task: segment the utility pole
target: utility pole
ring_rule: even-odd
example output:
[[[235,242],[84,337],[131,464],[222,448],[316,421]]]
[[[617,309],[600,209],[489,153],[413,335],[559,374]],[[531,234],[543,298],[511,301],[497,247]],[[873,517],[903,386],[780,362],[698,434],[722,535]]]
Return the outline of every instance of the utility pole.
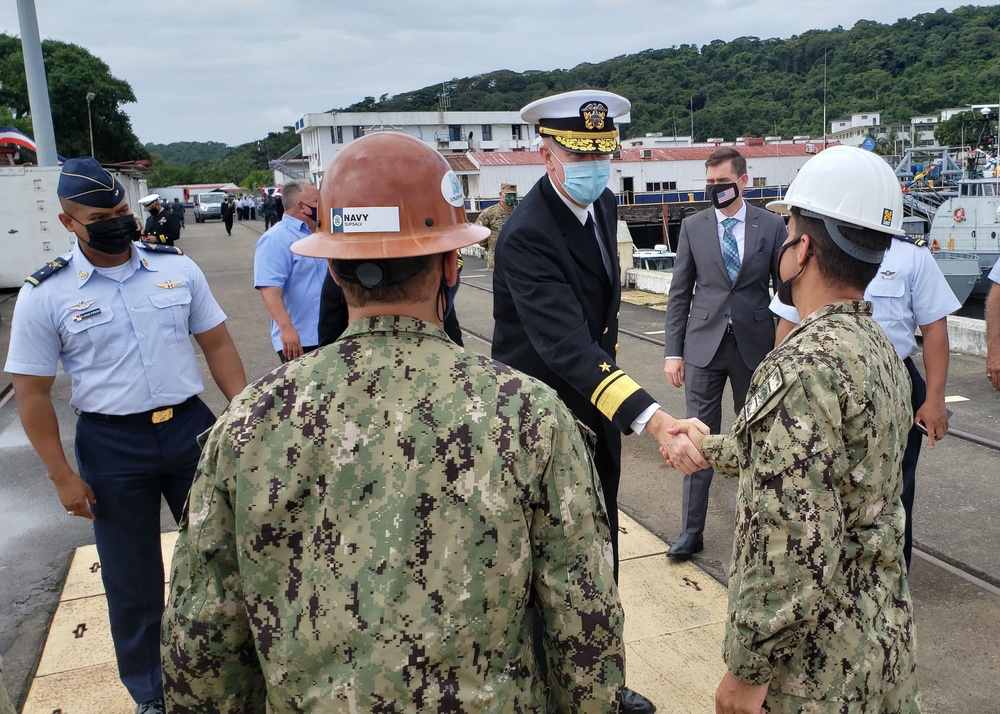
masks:
[[[93,131],[92,125],[91,104],[92,100],[97,96],[94,92],[88,92],[86,95],[87,106],[88,110],[88,120],[90,140],[91,157],[96,159],[94,148]]]
[[[29,100],[38,164],[42,166],[58,166],[58,156],[56,150],[51,112],[37,19],[33,0],[17,0],[18,13]]]
[[[824,151],[827,147],[827,50],[825,47],[824,52],[824,70],[823,119],[823,143]]]

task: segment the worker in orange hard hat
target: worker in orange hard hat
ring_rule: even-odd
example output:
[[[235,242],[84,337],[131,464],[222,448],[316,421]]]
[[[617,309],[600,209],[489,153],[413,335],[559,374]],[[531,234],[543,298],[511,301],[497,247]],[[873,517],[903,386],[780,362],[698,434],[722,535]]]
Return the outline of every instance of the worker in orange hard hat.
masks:
[[[623,615],[614,581],[608,524],[588,449],[572,415],[554,392],[537,380],[453,343],[441,329],[444,288],[456,282],[458,248],[480,242],[489,230],[467,224],[459,183],[442,156],[421,141],[398,133],[376,133],[354,141],[340,152],[323,178],[317,232],[292,244],[298,254],[329,259],[354,318],[341,339],[282,366],[244,391],[210,433],[190,501],[197,528],[182,527],[163,633],[165,688],[169,711],[204,711],[220,701],[281,702],[287,711],[327,709],[371,711],[390,703],[401,711],[483,711],[547,711],[592,713],[616,711],[624,678]],[[532,650],[536,609],[543,632],[547,678]],[[205,552],[217,554],[210,569],[202,565]]]
[[[440,286],[440,310],[445,332],[458,344],[462,345],[461,329],[453,306],[462,259],[457,249],[476,243],[470,236],[483,234],[484,229],[468,224],[464,208],[464,198],[459,181],[442,157],[431,148],[430,154],[407,140],[406,135],[387,133],[388,137],[365,143],[343,161],[338,158],[329,169],[338,175],[326,174],[321,189],[318,229],[311,237],[297,242],[291,250],[303,256],[331,258],[331,276],[324,284],[320,305],[319,332],[320,345],[328,344],[341,336],[350,320],[342,289],[344,281],[364,286],[371,278],[371,271],[384,268],[386,258],[397,258],[391,265],[392,274],[379,274],[385,285],[405,279],[407,271],[418,270],[426,261],[429,254],[452,252],[456,263],[456,278]],[[387,142],[401,149],[398,154],[388,155],[383,152]],[[366,175],[385,175],[374,184]],[[426,181],[433,181],[433,195],[428,195]]]

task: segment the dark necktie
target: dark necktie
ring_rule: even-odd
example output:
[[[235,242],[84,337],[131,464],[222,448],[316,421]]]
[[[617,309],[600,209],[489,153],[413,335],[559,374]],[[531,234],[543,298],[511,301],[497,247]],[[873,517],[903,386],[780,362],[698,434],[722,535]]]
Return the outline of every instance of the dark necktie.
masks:
[[[605,270],[610,280],[613,280],[612,271],[612,263],[606,247],[602,238],[598,232],[592,215],[588,213],[586,227],[598,245],[600,250]]]

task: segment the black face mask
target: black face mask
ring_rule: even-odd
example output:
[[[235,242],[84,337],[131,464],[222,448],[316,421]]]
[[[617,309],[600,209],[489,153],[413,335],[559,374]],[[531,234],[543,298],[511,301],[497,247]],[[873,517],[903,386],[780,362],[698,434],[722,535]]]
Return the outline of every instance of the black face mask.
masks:
[[[786,280],[782,280],[778,286],[776,294],[780,302],[789,307],[794,307],[792,300],[792,282],[804,271],[805,263],[795,276]],[[786,250],[792,247],[801,241],[803,237],[800,236],[781,246],[779,253],[778,258],[779,273],[781,261]],[[813,255],[811,248],[806,255],[810,257]]]
[[[318,206],[308,206],[309,210],[308,215],[311,221],[315,223],[317,221],[318,211]]]
[[[100,252],[112,255],[118,255],[128,250],[130,243],[139,239],[140,235],[134,216],[128,215],[99,221],[85,225],[88,236],[88,244],[91,248]]]
[[[721,183],[707,186],[706,193],[716,208],[723,209],[735,202],[740,197],[740,190],[737,183]]]

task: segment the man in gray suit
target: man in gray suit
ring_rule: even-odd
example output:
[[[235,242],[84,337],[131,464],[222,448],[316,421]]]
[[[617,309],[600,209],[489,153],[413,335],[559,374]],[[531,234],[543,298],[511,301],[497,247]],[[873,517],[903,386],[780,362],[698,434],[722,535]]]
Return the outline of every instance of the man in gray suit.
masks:
[[[681,226],[665,320],[665,374],[673,387],[685,386],[687,416],[700,418],[714,433],[720,433],[722,400],[727,377],[731,385],[735,412],[742,410],[753,371],[774,345],[774,320],[769,311],[769,284],[777,285],[777,254],[788,233],[781,217],[746,203],[741,194],[748,181],[746,159],[733,148],[720,148],[706,160],[706,196],[712,200],[713,207],[685,219]],[[684,477],[682,504],[682,533],[668,551],[669,558],[685,559],[702,550],[709,489],[714,471],[709,468]]]

